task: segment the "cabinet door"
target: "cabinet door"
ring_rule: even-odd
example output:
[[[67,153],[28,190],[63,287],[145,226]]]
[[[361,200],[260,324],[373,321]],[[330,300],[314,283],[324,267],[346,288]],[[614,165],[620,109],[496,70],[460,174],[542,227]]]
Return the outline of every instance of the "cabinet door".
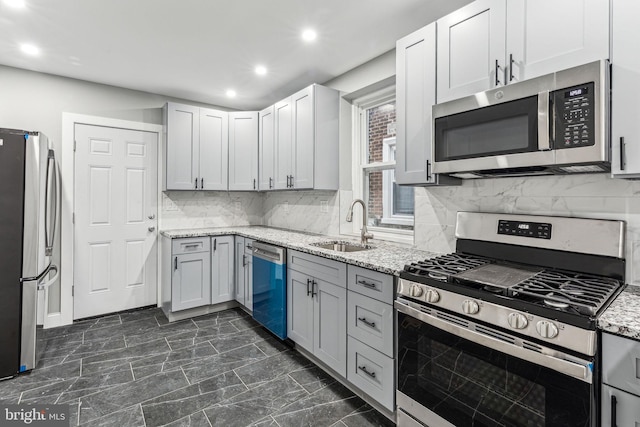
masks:
[[[289,188],[289,178],[292,173],[292,160],[293,156],[292,151],[293,147],[292,138],[292,111],[291,98],[288,98],[275,104],[274,110],[275,126],[275,152],[274,189],[285,189]]]
[[[166,124],[167,132],[166,139],[166,190],[188,190],[195,189],[195,180],[198,176],[199,114],[199,108],[191,106],[173,103],[167,103]]]
[[[514,82],[535,77],[609,57],[609,0],[508,0],[507,5],[507,18],[506,49],[508,65],[507,82]]]
[[[504,84],[506,13],[506,0],[477,0],[472,3],[444,17],[437,21],[437,99],[438,103],[470,95]]]
[[[291,183],[291,188],[304,189],[312,189],[314,182],[314,158],[315,136],[315,113],[314,86],[312,85],[298,92],[291,97],[292,109],[293,137],[293,163]]]
[[[346,377],[346,365],[347,361],[346,346],[347,327],[346,322],[347,307],[346,298],[346,288],[313,278],[315,282],[313,295],[314,303],[314,332],[313,341],[314,347],[313,354],[341,375]]]
[[[275,123],[274,119],[275,115],[275,110],[273,105],[259,113],[259,157],[260,161],[259,174],[259,190],[270,190],[274,188],[275,170],[275,131],[274,127]]]
[[[299,346],[311,352],[314,352],[313,338],[314,340],[314,301],[310,293],[310,277],[294,270],[287,270],[287,336]]]
[[[212,261],[211,266],[211,304],[215,304],[230,301],[234,299],[235,292],[234,287],[234,236],[221,236],[219,237],[212,237],[211,250]]]
[[[601,426],[636,426],[640,425],[640,397],[617,389],[603,384],[602,389],[602,398],[601,407],[602,411]],[[615,416],[612,416],[613,411],[615,411]]]
[[[207,305],[210,303],[211,288],[210,285],[210,267],[209,252],[177,255],[173,256],[171,299],[171,311],[177,311]]]
[[[436,24],[433,23],[398,41],[396,45],[396,111],[397,115],[396,124],[396,156],[395,179],[398,184],[416,184],[435,183],[435,176],[429,172],[427,162],[431,162],[432,133],[432,106],[436,101]]]
[[[246,298],[245,287],[245,281],[244,244],[245,238],[236,235],[235,240],[235,277],[236,281],[235,286],[235,300],[239,302],[240,304],[245,305]]]
[[[637,23],[637,18],[640,14],[640,3],[633,0],[614,0],[612,7],[612,108],[611,114],[612,118],[612,172],[615,177],[640,178],[640,123],[638,119],[640,115],[640,55],[638,55],[637,41],[640,40],[640,28]]]
[[[229,191],[247,191],[258,190],[258,112],[230,112],[229,115]]]
[[[200,133],[199,156],[199,183],[198,188],[206,190],[227,190],[228,186],[228,112],[202,108],[200,111]]]

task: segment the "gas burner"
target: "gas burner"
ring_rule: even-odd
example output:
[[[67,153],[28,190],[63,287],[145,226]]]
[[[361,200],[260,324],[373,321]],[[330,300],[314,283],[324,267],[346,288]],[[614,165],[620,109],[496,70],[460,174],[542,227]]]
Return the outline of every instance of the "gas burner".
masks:
[[[428,277],[429,277],[436,280],[447,280],[448,276],[445,274],[438,273],[438,272],[437,272],[432,271],[428,272]]]
[[[418,262],[413,263],[405,266],[404,272],[410,275],[421,276],[426,276],[432,279],[442,281],[448,281],[450,277],[461,272],[478,267],[493,261],[483,258],[458,253],[444,255]]]
[[[561,309],[565,309],[570,306],[569,302],[570,302],[569,298],[551,292],[545,295],[546,298],[543,301],[545,305],[551,307]]]
[[[482,288],[483,290],[493,294],[501,294],[505,293],[505,288],[492,286],[487,285]]]
[[[580,296],[585,294],[585,290],[581,288],[577,287],[577,285],[570,283],[565,283],[561,285],[560,285],[559,289],[564,293],[570,295],[576,296]]]

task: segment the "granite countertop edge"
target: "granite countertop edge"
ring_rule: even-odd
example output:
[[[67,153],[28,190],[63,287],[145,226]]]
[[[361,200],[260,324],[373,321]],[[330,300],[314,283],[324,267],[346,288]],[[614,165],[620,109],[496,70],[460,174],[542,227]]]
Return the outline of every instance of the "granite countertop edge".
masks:
[[[353,265],[391,275],[398,276],[405,264],[437,256],[438,254],[418,249],[412,246],[374,240],[371,244],[373,249],[362,251],[345,253],[316,247],[310,244],[331,241],[341,241],[355,243],[360,243],[353,239],[337,236],[322,235],[313,233],[262,226],[242,226],[238,227],[227,227],[161,230],[160,234],[168,238],[181,238],[232,235],[236,235],[284,247],[290,249]]]
[[[598,319],[598,328],[604,332],[606,332],[640,341],[640,286],[633,285],[629,285],[611,304]]]

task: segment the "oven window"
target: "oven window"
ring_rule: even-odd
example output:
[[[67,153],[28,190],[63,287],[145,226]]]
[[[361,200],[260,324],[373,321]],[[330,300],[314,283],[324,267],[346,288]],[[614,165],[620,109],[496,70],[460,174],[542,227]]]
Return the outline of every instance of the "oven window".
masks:
[[[593,398],[591,385],[546,368],[474,343],[429,325],[402,313],[398,313],[399,352],[398,357],[398,390],[456,426],[532,426],[548,427],[589,426]]]
[[[436,161],[442,161],[537,151],[537,96],[530,97],[492,106],[484,107],[476,110],[436,119],[435,125],[436,151]]]

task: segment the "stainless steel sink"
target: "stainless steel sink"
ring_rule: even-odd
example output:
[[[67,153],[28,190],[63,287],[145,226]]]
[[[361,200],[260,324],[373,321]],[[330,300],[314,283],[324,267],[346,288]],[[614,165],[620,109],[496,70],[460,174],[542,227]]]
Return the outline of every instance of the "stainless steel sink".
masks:
[[[356,243],[341,241],[329,241],[331,242],[313,243],[310,245],[324,249],[326,249],[341,252],[354,252],[367,250],[374,248],[369,245],[364,245]]]

